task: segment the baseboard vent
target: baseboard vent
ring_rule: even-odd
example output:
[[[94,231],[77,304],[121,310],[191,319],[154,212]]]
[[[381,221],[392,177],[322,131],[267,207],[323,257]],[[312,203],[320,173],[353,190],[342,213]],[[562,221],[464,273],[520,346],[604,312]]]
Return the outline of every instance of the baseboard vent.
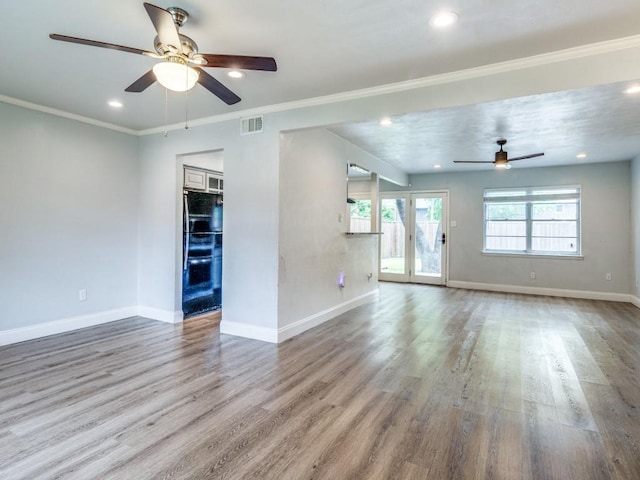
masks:
[[[243,118],[241,120],[241,135],[253,134],[258,133],[262,133],[263,129],[263,119],[262,115],[259,116]]]

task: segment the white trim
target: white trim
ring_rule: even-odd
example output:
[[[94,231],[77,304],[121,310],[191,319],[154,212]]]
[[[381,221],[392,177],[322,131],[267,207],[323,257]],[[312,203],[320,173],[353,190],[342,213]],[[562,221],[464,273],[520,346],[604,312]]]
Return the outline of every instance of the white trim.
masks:
[[[138,306],[137,315],[143,317],[154,320],[172,324],[183,323],[183,311],[175,311],[175,312],[144,306]]]
[[[223,318],[220,323],[220,333],[225,334],[272,343],[278,343],[278,333],[276,329],[247,324],[243,323],[226,321]]]
[[[511,285],[506,285],[459,281],[450,280],[447,287],[454,288],[466,289],[510,293],[517,293],[531,295],[536,295],[560,297],[586,299],[611,301],[632,303],[640,308],[640,299],[638,299],[638,305],[635,304],[631,295],[611,292],[601,292],[548,288]]]
[[[7,345],[57,334],[68,332],[115,321],[120,320],[138,315],[138,307],[133,306],[124,308],[105,311],[92,314],[84,315],[48,322],[8,330],[0,331],[0,345]]]
[[[369,292],[337,305],[302,319],[278,329],[278,343],[282,342],[304,332],[338,316],[350,310],[366,303],[377,297],[378,293],[378,288],[376,290]]]
[[[39,105],[33,103],[10,97],[4,95],[0,95],[0,102],[15,105],[20,107],[45,113],[69,119],[99,127],[108,129],[135,136],[140,134],[135,130],[83,116],[56,109]]]
[[[357,90],[243,110],[191,120],[188,124],[193,127],[237,119],[296,109],[328,104],[399,92],[466,80],[513,71],[614,52],[626,49],[640,47],[640,34],[571,48],[462,70]],[[165,126],[142,130],[135,130],[25,101],[0,94],[0,101],[105,128],[132,135],[141,136],[155,134],[184,128],[184,122]]]
[[[278,329],[222,320],[220,324],[220,333],[273,343],[280,343],[304,332],[374,299],[378,294],[378,289],[372,291],[302,319]]]
[[[633,295],[629,295],[630,299],[630,303],[631,303],[638,308],[640,308],[640,298],[637,297]]]
[[[252,116],[261,115],[295,109],[317,106],[387,94],[466,80],[571,60],[614,52],[626,49],[640,47],[640,34],[628,37],[590,44],[553,52],[447,73],[363,89],[261,107],[206,117],[188,121],[191,127],[204,125]],[[139,136],[161,133],[170,130],[184,129],[184,122],[166,126],[137,131]]]

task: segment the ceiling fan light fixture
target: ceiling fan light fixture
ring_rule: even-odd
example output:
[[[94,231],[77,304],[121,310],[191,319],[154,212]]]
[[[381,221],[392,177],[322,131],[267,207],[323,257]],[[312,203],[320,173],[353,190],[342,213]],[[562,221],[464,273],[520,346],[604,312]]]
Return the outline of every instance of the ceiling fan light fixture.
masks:
[[[512,166],[508,163],[496,163],[495,166],[496,169],[510,169],[511,167]]]
[[[199,73],[197,71],[185,64],[183,60],[178,57],[169,57],[167,61],[159,63],[153,66],[153,71],[158,82],[166,88],[173,91],[180,92],[187,91],[194,87],[199,77]]]

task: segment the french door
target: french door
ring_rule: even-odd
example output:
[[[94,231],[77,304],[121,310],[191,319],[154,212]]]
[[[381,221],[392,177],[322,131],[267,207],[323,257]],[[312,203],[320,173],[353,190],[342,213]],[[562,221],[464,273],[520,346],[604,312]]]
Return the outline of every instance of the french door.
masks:
[[[380,218],[380,228],[383,233],[380,243],[380,280],[441,285],[446,284],[447,273],[448,193],[443,191],[420,193],[381,193]]]

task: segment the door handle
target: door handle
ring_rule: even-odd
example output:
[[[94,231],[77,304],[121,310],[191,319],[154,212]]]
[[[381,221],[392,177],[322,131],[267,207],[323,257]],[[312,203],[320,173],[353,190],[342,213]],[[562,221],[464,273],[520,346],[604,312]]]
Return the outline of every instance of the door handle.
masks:
[[[442,244],[443,246],[446,242],[446,235],[443,231],[442,236]]]

